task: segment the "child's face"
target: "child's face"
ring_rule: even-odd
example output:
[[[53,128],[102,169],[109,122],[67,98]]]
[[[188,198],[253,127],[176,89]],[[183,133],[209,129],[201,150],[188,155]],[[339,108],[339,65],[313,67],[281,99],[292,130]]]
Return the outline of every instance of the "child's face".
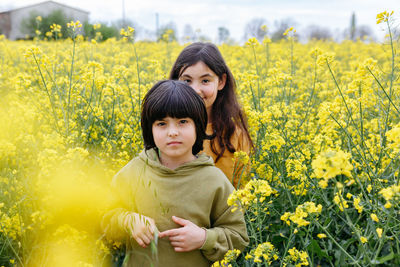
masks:
[[[166,160],[174,162],[181,162],[181,163],[189,161],[193,159],[192,148],[196,140],[196,130],[194,122],[191,118],[177,118],[167,117],[161,120],[156,120],[152,125],[152,131],[155,144],[160,151],[162,161]]]
[[[179,80],[185,81],[189,85],[201,96],[205,103],[206,108],[209,115],[211,114],[211,108],[217,96],[218,91],[222,89],[225,85],[226,79],[226,73],[223,76],[221,80],[204,62],[200,61],[195,64],[186,68],[179,78]]]

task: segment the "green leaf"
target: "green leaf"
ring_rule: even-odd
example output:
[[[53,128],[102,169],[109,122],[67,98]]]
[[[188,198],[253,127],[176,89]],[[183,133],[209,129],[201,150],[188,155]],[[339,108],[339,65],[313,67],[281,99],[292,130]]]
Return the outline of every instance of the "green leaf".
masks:
[[[316,240],[312,240],[310,244],[309,244],[307,248],[318,256],[319,259],[326,258],[330,260],[332,259],[332,257],[328,255],[326,251],[322,250],[317,241]]]
[[[395,254],[394,254],[392,250],[391,253],[385,256],[383,256],[377,259],[378,263],[377,261],[377,264],[381,264],[387,261],[389,261],[393,259],[394,259]]]

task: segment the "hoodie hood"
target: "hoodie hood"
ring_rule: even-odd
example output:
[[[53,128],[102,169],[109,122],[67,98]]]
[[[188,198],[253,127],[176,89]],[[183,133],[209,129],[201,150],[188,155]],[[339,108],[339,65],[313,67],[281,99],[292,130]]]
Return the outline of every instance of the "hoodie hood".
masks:
[[[174,177],[182,175],[184,176],[192,172],[196,169],[207,166],[215,166],[212,158],[204,153],[200,153],[196,155],[196,159],[185,163],[173,170],[161,164],[158,154],[158,151],[154,148],[148,150],[144,150],[139,154],[139,158],[146,164],[152,168],[154,172],[155,172],[162,176],[168,176],[173,175]]]

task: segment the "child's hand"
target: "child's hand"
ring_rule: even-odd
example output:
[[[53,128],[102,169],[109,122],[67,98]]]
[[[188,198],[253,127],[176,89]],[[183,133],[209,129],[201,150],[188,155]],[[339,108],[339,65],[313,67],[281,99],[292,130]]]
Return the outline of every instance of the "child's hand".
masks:
[[[154,232],[157,228],[156,228],[154,220],[150,218],[133,212],[126,215],[124,221],[124,227],[130,232],[132,236],[141,247],[146,248],[150,243],[153,240]]]
[[[184,227],[167,230],[159,234],[159,238],[168,237],[176,252],[185,252],[194,250],[200,248],[204,244],[206,237],[206,231],[196,225],[190,221],[172,215],[172,221]]]

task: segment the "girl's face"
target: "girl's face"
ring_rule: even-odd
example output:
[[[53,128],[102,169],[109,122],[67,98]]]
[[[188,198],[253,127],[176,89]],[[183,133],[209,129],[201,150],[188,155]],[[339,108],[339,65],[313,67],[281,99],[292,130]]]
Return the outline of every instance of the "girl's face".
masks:
[[[205,62],[200,61],[195,64],[186,68],[179,78],[179,80],[185,81],[189,85],[201,96],[205,103],[205,104],[209,118],[210,118],[213,103],[214,103],[217,96],[218,91],[224,88],[226,80],[226,74],[223,75],[221,79],[204,63]]]
[[[191,118],[178,118],[166,117],[160,120],[156,120],[152,125],[152,131],[155,144],[160,152],[161,163],[165,165],[165,163],[174,163],[178,166],[194,159],[194,155],[192,153],[192,148],[196,140],[196,130],[194,122]]]

